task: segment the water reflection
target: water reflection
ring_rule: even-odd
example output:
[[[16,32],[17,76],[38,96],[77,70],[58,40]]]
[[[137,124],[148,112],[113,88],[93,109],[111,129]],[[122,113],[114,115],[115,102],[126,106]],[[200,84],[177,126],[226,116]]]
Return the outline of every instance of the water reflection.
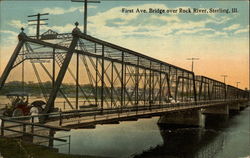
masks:
[[[70,133],[72,138],[71,145],[71,153],[82,155],[90,155],[114,157],[162,157],[164,154],[164,157],[193,158],[198,157],[196,158],[207,157],[205,158],[213,157],[223,147],[224,141],[224,135],[220,135],[221,132],[216,131],[216,128],[228,123],[228,117],[216,117],[213,121],[214,116],[205,117],[207,128],[173,128],[158,126],[157,123],[159,117],[148,119],[142,119],[135,122],[123,122],[118,125],[100,125],[95,128],[97,129],[82,129],[72,130]],[[60,147],[59,152],[67,151],[64,147]],[[58,132],[57,137],[64,133]]]
[[[159,127],[164,142],[163,144],[149,150],[147,150],[142,153],[135,156],[137,158],[153,157],[178,158],[232,158],[249,157],[249,133],[249,108],[237,115],[234,114],[229,116],[227,115],[205,115],[205,128],[181,128],[177,129],[166,127]]]
[[[146,119],[140,119],[137,121],[124,121],[119,124],[105,125],[97,125],[95,129],[74,129],[69,132],[53,131],[49,131],[41,130],[50,137],[58,138],[70,135],[66,143],[35,137],[26,137],[26,139],[32,142],[36,142],[50,147],[57,148],[59,153],[79,155],[89,155],[107,157],[134,157],[139,158],[150,157],[155,158],[159,157],[172,158],[237,158],[249,156],[249,114],[250,110],[248,108],[238,114],[230,115],[231,116],[211,115],[207,115],[204,117],[205,125],[203,128],[171,128],[156,125],[159,117],[157,117]]]
[[[164,155],[164,157],[175,158],[211,158],[222,148],[224,141],[224,137],[219,137],[217,132],[205,130],[201,128],[189,128],[175,129],[171,129],[164,127],[160,127],[162,138],[163,136],[164,143],[163,145],[159,145],[155,148],[147,151],[145,151],[141,154],[136,156],[137,157],[160,157]]]
[[[133,157],[134,154],[141,153],[143,150],[148,149],[155,147],[159,144],[163,144],[163,140],[160,132],[158,129],[157,122],[159,118],[155,117],[150,119],[142,119],[137,121],[131,122],[122,122],[116,125],[97,125],[95,129],[78,129],[70,131],[71,137],[71,153],[81,155],[91,155],[109,157]],[[59,152],[65,153],[66,148],[62,146],[59,148]],[[56,133],[57,138],[65,134],[65,132],[60,132]]]

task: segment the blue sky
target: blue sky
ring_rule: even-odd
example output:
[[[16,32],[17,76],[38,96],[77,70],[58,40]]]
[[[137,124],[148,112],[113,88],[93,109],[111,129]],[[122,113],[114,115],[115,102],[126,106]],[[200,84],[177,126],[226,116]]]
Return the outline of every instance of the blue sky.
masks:
[[[120,2],[114,1],[103,1],[98,4],[89,4],[88,16],[88,34],[107,41],[115,43],[142,53],[188,69],[190,69],[190,63],[184,59],[191,56],[200,57],[201,59],[197,64],[196,71],[198,74],[205,75],[221,80],[220,74],[228,73],[231,77],[229,80],[233,85],[236,80],[242,80],[242,88],[248,86],[248,79],[246,78],[248,71],[249,37],[249,1],[186,1],[179,2],[173,1],[160,1],[156,2],[152,1],[135,1],[137,2],[125,1]],[[49,28],[58,32],[70,32],[74,27],[74,21],[80,22],[80,28],[82,28],[83,18],[83,3],[73,3],[69,1],[1,1],[0,46],[1,46],[0,53],[2,62],[1,67],[5,65],[3,60],[8,58],[17,42],[17,35],[20,31],[20,27],[24,27],[27,34],[31,35],[35,35],[35,27],[27,26],[27,15],[41,13],[50,12],[48,26],[42,26],[42,32],[45,32]],[[214,14],[135,14],[137,13],[126,14],[121,12],[122,8],[132,9],[141,8],[139,9],[157,8],[164,9],[187,8],[237,8],[239,12],[236,14],[226,14],[222,13]],[[221,65],[221,69],[215,71],[210,68],[213,65]],[[237,64],[240,60],[242,64]],[[9,51],[9,54],[4,53]],[[232,70],[234,68],[239,70]]]

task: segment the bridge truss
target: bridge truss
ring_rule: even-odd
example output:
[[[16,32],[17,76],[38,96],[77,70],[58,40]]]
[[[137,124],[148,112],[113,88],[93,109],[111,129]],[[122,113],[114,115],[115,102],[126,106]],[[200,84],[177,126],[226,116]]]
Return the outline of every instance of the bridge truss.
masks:
[[[161,61],[128,49],[113,44],[82,33],[77,26],[71,33],[59,34],[51,30],[47,31],[38,38],[26,35],[23,31],[18,35],[19,41],[0,79],[0,90],[3,88],[12,71],[18,67],[23,67],[21,74],[23,80],[34,73],[46,103],[45,112],[50,112],[56,106],[55,102],[57,98],[63,98],[67,104],[73,109],[78,109],[83,106],[96,106],[101,109],[110,108],[121,108],[135,106],[147,106],[162,105],[172,101],[179,102],[188,102],[200,100],[208,100],[223,99],[235,97],[240,97],[245,98],[249,96],[247,92],[231,86],[227,86],[223,83],[203,76],[195,76],[193,72],[181,68]],[[23,68],[27,69],[31,68],[35,72],[28,71]],[[68,87],[69,83],[74,85]]]

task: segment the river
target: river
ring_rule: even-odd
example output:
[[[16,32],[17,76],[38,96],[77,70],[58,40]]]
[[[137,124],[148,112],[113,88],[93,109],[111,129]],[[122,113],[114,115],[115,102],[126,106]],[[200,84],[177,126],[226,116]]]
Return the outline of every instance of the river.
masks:
[[[71,142],[70,146],[68,145],[59,146],[60,142],[54,142],[54,147],[58,148],[60,153],[66,153],[84,155],[89,155],[109,157],[155,157],[178,158],[250,158],[250,107],[249,107],[237,114],[233,114],[227,117],[217,116],[204,116],[205,126],[200,128],[178,128],[178,129],[163,127],[159,127],[157,124],[159,117],[156,117],[144,119],[140,119],[137,121],[124,121],[119,124],[105,125],[97,125],[95,129],[75,129],[68,132],[56,132],[55,137],[70,135],[71,137]]]

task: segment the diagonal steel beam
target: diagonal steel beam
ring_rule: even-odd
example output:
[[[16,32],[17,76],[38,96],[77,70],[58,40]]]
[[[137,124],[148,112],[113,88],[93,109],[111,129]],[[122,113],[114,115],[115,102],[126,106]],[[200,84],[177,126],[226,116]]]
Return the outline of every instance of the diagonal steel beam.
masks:
[[[11,70],[12,69],[15,62],[19,53],[25,42],[25,40],[21,37],[23,36],[27,36],[24,33],[22,34],[23,33],[19,34],[19,41],[14,51],[14,52],[11,57],[7,65],[6,64],[6,68],[4,70],[0,79],[0,89],[2,88],[5,83],[6,80]]]
[[[73,55],[73,53],[79,39],[78,33],[79,35],[80,31],[77,27],[72,31],[73,39],[68,50],[64,61],[56,79],[54,87],[51,92],[46,106],[44,112],[47,113],[50,111],[53,105],[58,92],[61,85],[69,64]]]

